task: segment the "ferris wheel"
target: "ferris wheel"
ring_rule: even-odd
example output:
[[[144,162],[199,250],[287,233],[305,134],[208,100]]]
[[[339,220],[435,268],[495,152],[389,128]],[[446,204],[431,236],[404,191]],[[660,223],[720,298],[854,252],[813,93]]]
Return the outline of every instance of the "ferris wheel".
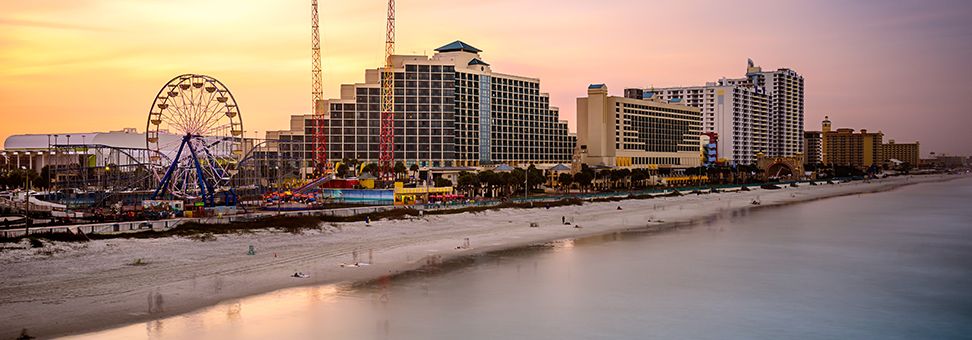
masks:
[[[151,198],[156,199],[167,194],[186,199],[201,199],[206,206],[215,206],[217,197],[222,196],[225,203],[235,203],[235,195],[229,186],[231,178],[236,174],[242,153],[243,131],[240,111],[232,94],[221,82],[209,76],[194,74],[185,74],[173,78],[160,89],[151,106],[148,117],[146,139],[146,148],[155,152],[150,161],[158,186]]]

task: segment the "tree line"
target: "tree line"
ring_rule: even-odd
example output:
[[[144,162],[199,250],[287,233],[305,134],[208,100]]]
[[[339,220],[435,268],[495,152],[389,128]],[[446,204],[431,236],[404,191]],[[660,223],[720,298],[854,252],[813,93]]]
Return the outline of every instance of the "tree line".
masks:
[[[463,171],[459,174],[456,185],[456,189],[468,196],[477,196],[494,198],[514,196],[526,192],[542,191],[542,187],[546,181],[543,171],[538,169],[533,165],[530,165],[528,169],[515,168],[511,171],[502,171],[500,172],[489,170],[476,173]]]
[[[30,188],[33,189],[45,189],[50,187],[49,177],[49,168],[46,166],[39,172],[29,169],[16,169],[0,172],[0,189],[6,190],[19,189],[25,188],[29,180]]]

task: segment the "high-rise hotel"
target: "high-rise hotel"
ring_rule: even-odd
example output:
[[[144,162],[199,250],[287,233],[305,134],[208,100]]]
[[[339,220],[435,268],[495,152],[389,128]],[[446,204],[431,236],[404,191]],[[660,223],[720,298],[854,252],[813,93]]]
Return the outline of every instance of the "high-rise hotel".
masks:
[[[568,133],[567,122],[559,119],[558,109],[550,106],[548,95],[540,92],[540,79],[493,72],[490,65],[481,58],[479,50],[459,40],[434,50],[435,55],[395,55],[392,59],[395,75],[394,97],[395,101],[395,161],[426,166],[473,166],[493,164],[553,164],[570,162],[577,137]],[[379,161],[380,129],[381,69],[366,70],[365,83],[341,85],[341,98],[326,100],[327,147],[330,160],[354,159],[367,162]],[[267,132],[267,138],[280,141],[270,146],[279,148],[284,158],[302,160],[304,168],[312,168],[312,130],[314,122],[312,114],[291,116],[291,130]]]
[[[717,133],[718,139],[717,149],[720,157],[737,164],[752,164],[756,162],[756,156],[759,152],[772,157],[781,156],[790,156],[803,152],[803,78],[790,69],[764,71],[749,61],[745,78],[723,79],[700,86],[674,87],[625,90],[625,96],[632,98],[653,98],[700,108],[703,120],[703,133]]]
[[[626,89],[626,96],[633,97],[653,98],[698,108],[702,111],[703,132],[714,133],[719,137],[716,147],[719,157],[738,164],[752,164],[756,162],[756,155],[761,152],[765,153],[768,149],[769,137],[768,98],[761,89],[756,87],[746,79],[721,79],[702,86],[663,88],[645,90],[635,89]]]
[[[883,149],[883,140],[884,134],[880,131],[875,133],[862,129],[858,132],[850,128],[839,128],[834,130],[828,115],[822,123],[821,137],[822,163],[826,165],[837,166],[848,166],[864,170],[872,166],[879,166],[884,162]]]
[[[788,157],[803,152],[804,112],[804,78],[793,70],[785,68],[778,69],[774,71],[763,71],[761,67],[754,66],[750,59],[746,77],[756,86],[765,90],[769,100],[769,147],[767,155],[771,157]]]
[[[702,121],[699,109],[656,99],[636,99],[609,95],[607,87],[601,83],[589,86],[587,97],[577,98],[578,140],[581,162],[593,166],[657,169],[681,169],[697,167],[701,164],[700,141]]]

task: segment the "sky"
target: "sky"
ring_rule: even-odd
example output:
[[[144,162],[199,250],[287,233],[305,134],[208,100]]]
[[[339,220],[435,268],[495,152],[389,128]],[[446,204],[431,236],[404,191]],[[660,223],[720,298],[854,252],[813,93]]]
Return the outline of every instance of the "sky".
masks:
[[[900,143],[921,141],[923,153],[972,154],[972,144],[961,138],[972,125],[972,2],[964,0],[757,1],[533,0],[401,0],[397,2],[397,52],[422,54],[458,39],[485,51],[481,55],[496,72],[541,78],[541,87],[575,132],[575,99],[585,95],[588,83],[605,83],[616,96],[627,87],[699,85],[725,77],[743,77],[748,57],[765,69],[792,68],[806,78],[806,130],[817,130],[825,114],[838,126],[879,131]],[[311,112],[310,0],[0,0],[0,141],[13,134],[34,133],[45,134],[117,130],[125,127],[145,128],[149,107],[160,87],[177,74],[205,73],[224,82],[237,99],[248,136],[288,128],[290,115]],[[325,97],[338,97],[340,84],[364,82],[364,70],[383,64],[386,1],[373,0],[344,1],[320,0]]]

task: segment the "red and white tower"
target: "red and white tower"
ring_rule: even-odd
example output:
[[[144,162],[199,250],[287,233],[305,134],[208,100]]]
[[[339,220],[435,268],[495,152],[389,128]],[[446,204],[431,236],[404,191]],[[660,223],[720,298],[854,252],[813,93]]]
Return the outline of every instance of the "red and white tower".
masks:
[[[323,79],[321,62],[318,11],[318,0],[312,0],[312,88],[313,130],[314,145],[313,153],[315,170],[319,176],[323,176],[327,172],[329,167],[327,153],[327,128],[326,124],[322,85]]]
[[[385,54],[385,66],[382,73],[381,110],[380,151],[380,161],[379,165],[382,179],[390,179],[394,178],[394,165],[395,161],[394,138],[394,79],[395,75],[392,62],[392,56],[395,51],[395,0],[388,0],[386,31]]]

